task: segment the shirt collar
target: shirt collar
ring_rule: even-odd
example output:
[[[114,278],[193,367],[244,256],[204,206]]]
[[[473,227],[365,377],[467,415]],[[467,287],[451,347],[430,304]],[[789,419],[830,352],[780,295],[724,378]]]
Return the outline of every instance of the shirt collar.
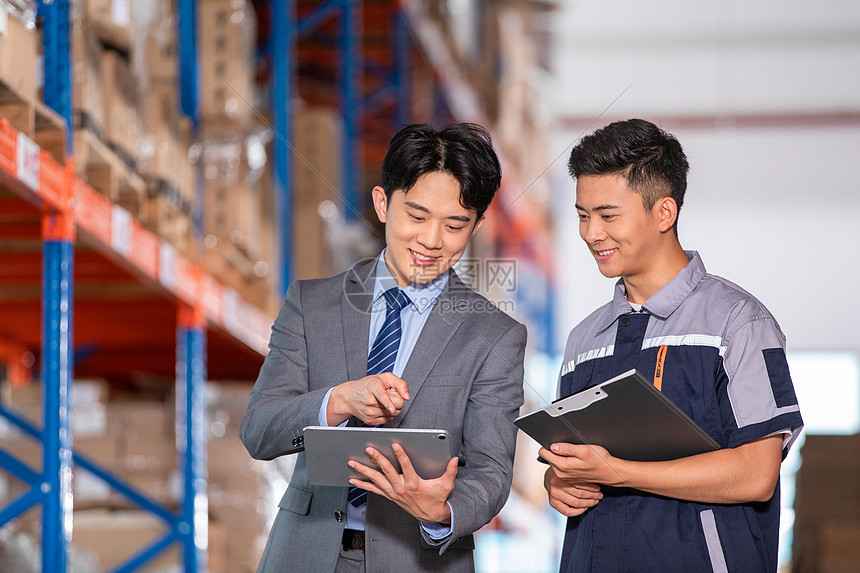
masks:
[[[400,287],[409,298],[412,306],[420,315],[433,305],[448,283],[450,271],[446,271],[429,283],[423,284],[413,283],[404,287]],[[378,258],[376,266],[373,296],[373,311],[386,308],[383,293],[391,288],[398,286],[385,264],[384,257],[386,250],[384,249]]]
[[[684,251],[690,261],[679,273],[653,295],[642,305],[644,310],[662,319],[668,318],[697,286],[706,275],[706,270],[701,258],[696,251]],[[634,312],[626,298],[626,292],[623,281],[619,279],[615,286],[614,295],[605,315],[598,325],[600,330],[608,329],[616,319],[625,314]]]

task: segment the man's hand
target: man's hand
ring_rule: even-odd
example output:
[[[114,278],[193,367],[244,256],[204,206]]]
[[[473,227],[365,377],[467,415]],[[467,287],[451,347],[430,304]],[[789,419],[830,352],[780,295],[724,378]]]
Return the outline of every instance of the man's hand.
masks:
[[[558,478],[568,483],[579,484],[624,485],[623,480],[613,466],[622,461],[611,456],[604,447],[593,445],[578,445],[566,443],[551,444],[551,449],[540,448],[539,454],[551,467]]]
[[[450,523],[450,507],[446,502],[455,485],[455,481],[458,471],[458,458],[454,457],[449,461],[445,473],[438,478],[427,480],[421,478],[415,471],[407,455],[399,444],[392,444],[392,450],[400,465],[402,473],[398,473],[392,464],[374,448],[370,447],[366,450],[372,462],[379,467],[379,471],[354,461],[349,462],[350,467],[367,477],[369,481],[362,481],[358,479],[351,479],[349,484],[385,497],[393,501],[420,521],[427,523]]]
[[[673,460],[653,462],[641,462],[620,459],[612,456],[601,446],[560,443],[552,444],[549,450],[542,448],[538,451],[542,458],[549,463],[556,477],[570,485],[597,484],[602,486],[627,487],[670,498],[703,503],[723,504],[763,502],[772,498],[778,480],[783,442],[783,434],[775,434],[732,448],[726,448]]]
[[[579,516],[592,507],[596,506],[603,497],[599,487],[594,484],[575,484],[567,482],[557,476],[554,469],[550,466],[545,473],[544,486],[547,491],[550,506],[566,517]]]
[[[392,373],[386,372],[381,374],[367,376],[359,380],[346,382],[334,387],[329,398],[326,414],[329,425],[338,425],[353,415],[369,426],[381,425],[399,415],[405,401],[410,399],[407,383]]]

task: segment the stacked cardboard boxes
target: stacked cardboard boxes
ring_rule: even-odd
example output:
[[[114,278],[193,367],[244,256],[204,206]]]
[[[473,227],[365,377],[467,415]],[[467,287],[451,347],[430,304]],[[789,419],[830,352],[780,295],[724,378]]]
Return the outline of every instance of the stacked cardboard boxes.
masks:
[[[263,462],[251,459],[238,437],[238,431],[251,387],[247,382],[209,383],[207,387],[208,437],[208,487],[210,520],[218,525],[224,537],[223,546],[225,567],[223,571],[249,573],[255,572],[266,541],[268,530],[277,510],[278,503],[292,474],[294,459]]]
[[[139,218],[145,206],[145,184],[138,172],[139,151],[142,133],[141,94],[140,80],[133,70],[130,51],[130,0],[90,0],[86,3],[75,5],[71,27],[73,106],[73,150],[77,175],[88,182],[91,186]]]
[[[330,250],[328,246],[326,223],[320,212],[321,205],[329,201],[335,206],[342,206],[343,180],[341,173],[341,154],[343,125],[342,116],[335,110],[324,108],[306,108],[296,112],[293,129],[295,154],[293,176],[293,220],[292,237],[294,248],[293,270],[295,277],[301,279],[322,277],[331,274],[337,270],[332,268]]]
[[[256,28],[252,4],[243,0],[205,0],[197,4],[198,14],[201,126],[192,156],[202,175],[202,257],[207,271],[252,303],[272,313],[277,307],[275,292],[275,227],[276,213],[270,193],[272,172],[267,146],[273,135],[253,104],[258,98],[254,84]]]
[[[177,42],[177,24],[174,4],[169,0],[160,0],[146,5],[145,40],[141,46],[145,74],[142,82],[144,123],[143,136],[139,152],[139,168],[147,183],[147,210],[140,216],[144,223],[188,257],[194,259],[197,254],[195,223],[197,173],[189,158],[189,150],[193,142],[190,120],[181,114],[179,108],[179,72]]]
[[[251,387],[248,382],[208,382],[206,387],[207,487],[210,522],[209,526],[208,569],[211,573],[251,573],[255,571],[264,547],[270,522],[291,475],[293,460],[262,462],[251,459],[238,437],[239,426]],[[110,400],[110,384],[103,380],[75,380],[72,387],[71,423],[75,450],[161,505],[175,511],[181,498],[177,448],[175,440],[175,406],[172,400]],[[72,483],[74,502],[72,545],[76,552],[87,551],[105,571],[114,569],[166,532],[166,526],[159,518],[136,507],[133,503],[81,468],[74,468]],[[17,387],[2,383],[2,404],[41,427],[42,395],[39,385]],[[42,463],[41,446],[6,423],[0,423],[0,439],[5,450],[38,472]],[[0,471],[0,508],[25,493],[29,486]],[[11,525],[15,530],[38,542],[41,519],[40,511],[31,511]],[[168,568],[180,564],[181,550],[173,547],[148,564],[148,570]]]
[[[254,119],[255,112],[252,106],[255,99],[254,90],[254,55],[256,43],[256,27],[253,9],[250,2],[243,0],[203,0],[197,4],[198,18],[200,85],[200,113],[204,123],[214,122],[219,123],[228,122],[245,126]]]
[[[17,6],[0,0],[0,76],[6,84],[20,92],[26,97],[35,98],[37,91],[37,70],[39,49],[37,36],[32,16],[19,10]]]
[[[41,74],[41,44],[35,21],[36,4],[27,0],[0,0],[0,116],[7,120],[13,128],[27,136],[43,149],[49,152],[60,164],[64,164],[66,153],[66,127],[63,119],[41,102],[39,95]]]
[[[99,36],[105,43],[125,52],[131,50],[132,40],[132,0],[85,0],[83,4],[84,16],[93,25]]]

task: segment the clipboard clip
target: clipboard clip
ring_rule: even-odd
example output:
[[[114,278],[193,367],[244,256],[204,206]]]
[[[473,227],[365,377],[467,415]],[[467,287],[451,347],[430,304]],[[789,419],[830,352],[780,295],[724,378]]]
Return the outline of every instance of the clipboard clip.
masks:
[[[568,412],[582,410],[601,400],[608,398],[608,394],[602,388],[596,387],[589,390],[585,390],[578,395],[571,397],[565,399],[565,405],[556,405],[552,410],[552,416],[557,417],[561,416]],[[555,404],[560,401],[556,401]]]

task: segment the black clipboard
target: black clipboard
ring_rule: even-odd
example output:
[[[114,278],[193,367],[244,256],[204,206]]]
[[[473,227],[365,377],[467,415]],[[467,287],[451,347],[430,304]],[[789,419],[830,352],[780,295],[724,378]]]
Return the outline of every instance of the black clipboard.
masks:
[[[542,409],[520,417],[514,421],[516,425],[545,448],[556,442],[600,445],[607,449],[613,457],[634,461],[662,461],[676,459],[719,449],[719,445],[690,418],[636,370],[630,370],[622,375],[559,400]]]

